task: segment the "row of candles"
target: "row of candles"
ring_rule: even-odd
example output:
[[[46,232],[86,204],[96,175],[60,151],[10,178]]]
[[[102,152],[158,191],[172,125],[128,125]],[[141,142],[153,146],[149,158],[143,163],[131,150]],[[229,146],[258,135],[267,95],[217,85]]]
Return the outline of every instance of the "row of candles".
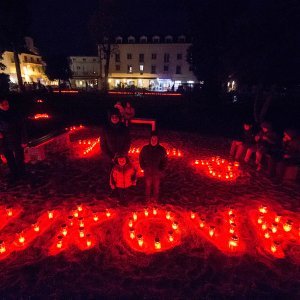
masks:
[[[42,119],[49,119],[50,117],[50,115],[46,113],[38,113],[40,114],[36,114],[32,117],[30,118],[35,120]]]
[[[147,247],[146,251],[147,250],[151,252],[151,250],[159,250],[169,248],[173,246],[170,243],[178,242],[179,230],[179,223],[175,220],[174,215],[170,210],[160,210],[156,207],[151,208],[145,207],[142,213],[133,212],[131,217],[128,221],[129,234],[129,238],[136,243],[141,249],[146,250],[143,248]],[[153,243],[149,242],[148,232],[144,232],[144,237],[142,233],[136,233],[146,229],[144,228],[140,228],[138,221],[148,219],[148,221],[154,223],[160,218],[160,221],[165,223],[167,238],[165,237],[161,238],[157,236],[154,237]],[[169,244],[166,245],[162,244],[162,240],[167,240]],[[145,246],[145,239],[147,240],[147,244]]]
[[[287,240],[291,239],[299,242],[300,230],[299,225],[295,224],[291,219],[285,218],[281,215],[269,212],[267,206],[261,206],[255,212],[255,222],[258,226],[258,234],[267,242],[263,245],[276,256],[282,255],[282,240]],[[89,231],[92,225],[99,224],[99,221],[111,218],[112,212],[108,209],[100,214],[104,215],[101,218],[99,212],[93,212],[88,208],[84,208],[83,204],[78,204],[67,217],[67,221],[62,224],[56,238],[55,245],[56,249],[63,249],[65,237],[79,238],[82,248],[91,248],[93,239]],[[175,214],[170,210],[159,209],[156,207],[151,208],[145,207],[142,212],[133,211],[127,225],[129,228],[129,237],[133,242],[134,240],[141,249],[144,247],[144,238],[139,227],[139,220],[143,220],[148,219],[150,223],[157,219],[166,221],[166,236],[160,237],[155,236],[152,246],[147,245],[147,247],[152,247],[156,250],[169,247],[162,244],[161,240],[168,240],[169,243],[175,243],[178,233],[179,225],[175,218]],[[3,240],[0,241],[0,257],[10,253],[15,249],[20,249],[34,240],[40,234],[49,228],[53,224],[53,220],[59,216],[59,212],[55,210],[49,210],[38,219],[29,229],[19,232],[15,240],[7,246]],[[212,242],[218,243],[218,236],[224,242],[224,236],[228,238],[228,248],[235,251],[240,244],[237,228],[237,218],[234,209],[230,208],[226,214],[225,221],[228,225],[228,232],[221,232],[216,236],[216,226],[207,224],[206,219],[200,216],[194,211],[190,211],[190,219],[197,221],[199,227],[204,234],[210,237]],[[0,207],[0,216],[3,220],[3,215],[8,220],[12,219],[19,214],[20,209],[9,206],[4,209]],[[287,232],[291,235],[286,236]]]
[[[204,160],[200,160],[196,159],[194,162],[194,166],[199,166],[203,168],[208,172],[209,176],[220,179],[228,180],[232,180],[239,176],[239,162],[230,162],[225,159],[224,159],[219,156],[215,157],[213,157],[209,159]]]
[[[84,128],[85,127],[81,124],[78,126],[73,126],[65,128],[65,130],[70,131],[76,131]]]

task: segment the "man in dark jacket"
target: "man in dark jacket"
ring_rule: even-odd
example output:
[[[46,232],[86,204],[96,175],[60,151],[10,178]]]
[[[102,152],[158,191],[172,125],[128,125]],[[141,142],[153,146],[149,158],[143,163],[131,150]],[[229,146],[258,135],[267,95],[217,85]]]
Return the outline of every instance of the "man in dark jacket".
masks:
[[[153,132],[150,139],[150,143],[142,148],[139,158],[140,166],[143,171],[144,169],[145,183],[145,188],[146,200],[150,202],[151,196],[151,190],[153,186],[153,200],[157,202],[159,197],[160,181],[164,170],[165,170],[167,162],[167,154],[165,148],[159,144],[158,135],[154,132]]]
[[[109,120],[109,124],[103,128],[103,131],[101,137],[101,148],[106,155],[111,159],[113,159],[117,153],[127,154],[130,148],[130,144],[131,142],[128,128],[121,122],[119,112],[117,109],[113,109],[110,113]]]
[[[16,112],[11,109],[8,101],[4,98],[0,98],[0,146],[5,157],[7,161],[10,171],[11,179],[14,180],[18,178],[24,174],[24,149],[23,149],[26,145],[26,138],[23,120]]]

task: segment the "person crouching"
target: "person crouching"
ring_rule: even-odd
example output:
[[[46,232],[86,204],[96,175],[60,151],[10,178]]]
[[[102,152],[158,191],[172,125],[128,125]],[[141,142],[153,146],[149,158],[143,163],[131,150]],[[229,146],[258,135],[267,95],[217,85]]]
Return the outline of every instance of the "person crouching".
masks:
[[[110,185],[112,189],[117,191],[117,195],[122,202],[125,198],[125,191],[132,186],[136,185],[137,178],[135,169],[131,163],[128,157],[125,155],[119,154],[121,155],[116,155],[115,159],[114,160],[114,165],[111,171],[110,178]]]

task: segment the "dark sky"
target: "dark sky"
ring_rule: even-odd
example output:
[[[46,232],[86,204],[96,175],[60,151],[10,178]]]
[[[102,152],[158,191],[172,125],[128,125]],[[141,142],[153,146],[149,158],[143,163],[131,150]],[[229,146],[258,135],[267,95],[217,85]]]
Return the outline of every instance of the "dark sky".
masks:
[[[56,54],[77,55],[96,55],[96,47],[91,38],[88,28],[88,23],[91,16],[98,7],[98,0],[44,0],[42,1],[31,1],[30,7],[31,15],[31,26],[30,30],[37,46],[40,50],[42,55]],[[183,1],[179,0],[143,0],[131,0],[127,6],[128,23],[126,24],[128,33],[135,35],[146,34],[187,34],[184,24],[185,16],[183,12],[182,5]],[[120,24],[120,29],[124,29],[124,24]]]

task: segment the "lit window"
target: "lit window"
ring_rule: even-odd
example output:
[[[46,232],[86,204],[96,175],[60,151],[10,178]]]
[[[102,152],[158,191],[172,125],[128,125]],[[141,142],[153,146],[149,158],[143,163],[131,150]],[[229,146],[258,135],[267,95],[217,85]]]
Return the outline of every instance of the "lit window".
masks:
[[[128,65],[127,70],[128,73],[132,73],[133,71],[132,66],[130,65]]]
[[[143,73],[144,69],[144,65],[140,65],[139,67],[140,71],[140,73]]]

